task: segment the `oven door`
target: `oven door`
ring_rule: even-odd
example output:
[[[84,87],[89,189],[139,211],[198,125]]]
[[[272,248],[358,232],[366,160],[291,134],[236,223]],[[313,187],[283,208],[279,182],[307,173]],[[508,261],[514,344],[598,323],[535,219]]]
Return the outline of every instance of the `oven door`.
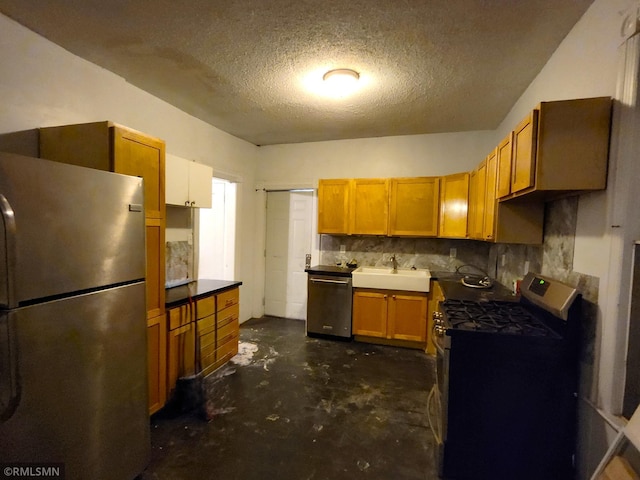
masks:
[[[438,474],[442,476],[443,472],[444,456],[444,441],[446,440],[447,414],[448,366],[449,351],[446,347],[447,342],[447,338],[443,332],[436,332],[435,326],[431,336],[431,340],[436,350],[436,381],[431,390],[428,397],[428,417],[430,429],[432,430],[436,443],[434,451]]]

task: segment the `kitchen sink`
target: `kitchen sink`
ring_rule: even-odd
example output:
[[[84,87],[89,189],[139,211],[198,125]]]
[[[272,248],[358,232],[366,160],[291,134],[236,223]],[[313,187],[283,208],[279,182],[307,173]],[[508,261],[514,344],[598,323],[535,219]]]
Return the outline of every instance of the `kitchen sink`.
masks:
[[[352,271],[352,286],[358,288],[367,288],[429,292],[431,274],[428,269],[409,269],[399,268],[395,274],[392,268],[388,267],[380,267],[362,266]]]

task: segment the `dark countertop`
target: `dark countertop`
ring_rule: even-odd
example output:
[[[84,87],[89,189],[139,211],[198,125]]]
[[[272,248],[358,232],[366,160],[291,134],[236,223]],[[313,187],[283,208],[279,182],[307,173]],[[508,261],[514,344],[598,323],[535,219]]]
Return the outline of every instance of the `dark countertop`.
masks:
[[[242,285],[242,281],[232,281],[209,279],[201,279],[183,285],[172,287],[166,289],[165,307],[170,308],[178,306],[189,302],[189,298],[196,300],[200,298],[223,292]]]
[[[351,277],[353,272],[356,268],[344,268],[336,266],[326,265],[317,265],[305,269],[305,272],[312,274],[320,274],[347,277]]]
[[[474,301],[519,301],[519,296],[513,294],[511,290],[496,282],[489,288],[473,288],[464,286],[460,280],[462,276],[458,275],[459,278],[449,277],[439,277],[438,282],[442,289],[445,299],[465,300]]]

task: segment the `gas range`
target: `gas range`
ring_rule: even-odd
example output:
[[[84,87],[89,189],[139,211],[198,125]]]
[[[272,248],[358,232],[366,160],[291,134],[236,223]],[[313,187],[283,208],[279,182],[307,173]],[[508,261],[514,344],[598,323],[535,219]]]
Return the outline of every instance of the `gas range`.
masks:
[[[446,326],[454,330],[459,330],[509,335],[548,337],[560,336],[540,320],[529,310],[519,303],[503,301],[481,301],[459,300],[445,300],[440,307],[446,322]]]
[[[434,314],[434,330],[431,338],[436,348],[436,382],[429,395],[429,422],[435,437],[438,469],[441,477],[462,480],[516,479],[521,480],[565,480],[574,476],[573,466],[576,432],[577,360],[580,316],[580,297],[576,289],[541,275],[528,273],[521,284],[521,296],[511,301],[488,299],[488,295],[469,298],[446,298]]]

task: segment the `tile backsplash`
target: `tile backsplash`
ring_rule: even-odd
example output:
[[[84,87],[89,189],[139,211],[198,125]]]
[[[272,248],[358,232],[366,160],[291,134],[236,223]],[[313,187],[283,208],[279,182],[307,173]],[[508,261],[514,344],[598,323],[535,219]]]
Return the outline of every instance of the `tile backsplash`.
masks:
[[[166,285],[169,286],[185,282],[191,278],[191,270],[190,266],[193,256],[193,248],[188,241],[166,241],[165,246],[166,272]]]
[[[343,260],[348,261],[355,259],[359,266],[391,266],[391,257],[395,254],[399,267],[409,268],[413,266],[417,268],[427,268],[433,271],[454,271],[456,267],[465,264],[472,264],[484,270],[488,268],[488,261],[490,245],[482,242],[454,239],[422,239],[387,237],[341,236],[321,235],[320,242],[320,263],[326,265],[337,265]],[[341,246],[344,246],[345,253],[341,253]],[[451,249],[456,249],[453,256]]]
[[[593,387],[595,379],[594,375],[595,351],[598,315],[599,278],[573,271],[573,260],[579,197],[575,196],[547,203],[545,209],[544,241],[542,246],[529,246],[496,244],[491,247],[490,261],[496,264],[496,280],[509,287],[514,280],[523,278],[525,262],[529,262],[529,271],[537,272],[577,288],[582,295],[581,344],[580,360],[581,368],[580,395],[586,397],[590,397],[589,393]],[[502,267],[502,255],[505,255],[505,265]]]

